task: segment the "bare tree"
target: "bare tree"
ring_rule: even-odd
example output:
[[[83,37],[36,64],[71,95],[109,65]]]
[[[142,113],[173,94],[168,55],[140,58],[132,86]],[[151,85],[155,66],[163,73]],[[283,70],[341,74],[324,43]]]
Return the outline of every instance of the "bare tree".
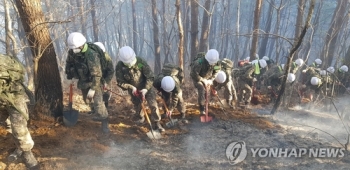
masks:
[[[138,52],[138,48],[137,43],[138,45],[137,38],[137,20],[136,13],[135,4],[135,0],[133,0],[131,1],[132,5],[132,17],[133,29],[132,27],[133,33],[133,48],[135,52]],[[152,2],[153,4],[153,1]],[[153,6],[152,7],[153,9]]]
[[[326,35],[325,43],[323,51],[323,57],[324,63],[323,61],[322,65],[331,64],[334,56],[335,50],[336,52],[337,45],[336,43],[338,38],[339,32],[341,28],[344,18],[345,14],[348,14],[347,8],[348,4],[348,1],[337,1],[337,6],[333,14],[331,24]]]
[[[297,19],[296,22],[295,33],[294,37],[299,37],[300,34],[302,29],[303,20],[304,12],[305,4],[305,0],[299,0],[298,5]],[[293,58],[293,60],[297,59],[298,57],[298,52],[296,52]]]
[[[191,0],[191,60],[193,60],[196,56],[198,52],[198,18],[198,5],[197,0]]]
[[[98,24],[96,15],[95,0],[90,0],[91,8],[91,12],[92,24],[93,28],[94,42],[98,42],[99,41],[98,32]]]
[[[261,6],[263,0],[256,0],[256,4],[254,14],[254,26],[252,42],[250,53],[250,59],[251,61],[255,59],[253,56],[257,53],[258,43],[259,24],[260,20]]]
[[[22,23],[24,29],[34,58],[34,71],[35,93],[36,104],[35,107],[36,113],[41,113],[46,115],[51,116],[57,117],[62,115],[63,107],[63,97],[60,74],[59,74],[57,61],[55,52],[49,32],[42,9],[40,0],[16,0],[16,5],[18,9]]]
[[[161,67],[160,51],[159,36],[158,20],[157,16],[158,17],[157,7],[156,0],[152,0],[152,7],[153,29],[153,34],[154,48],[155,62],[154,69],[154,73],[156,74],[160,73]]]
[[[176,8],[177,24],[178,24],[179,34],[179,40],[178,51],[179,65],[182,70],[183,68],[183,62],[184,50],[183,46],[184,48],[184,33],[182,23],[181,15],[180,4],[180,0],[176,0],[176,5],[175,3]]]
[[[211,12],[210,13],[211,2],[210,0],[206,0],[205,2],[203,15],[202,24],[201,28],[202,28],[201,32],[199,48],[199,51],[203,52],[208,50],[208,40],[210,28]]]
[[[287,76],[290,71],[292,62],[293,56],[300,46],[307,31],[308,27],[310,27],[310,24],[312,16],[314,9],[315,4],[315,0],[311,0],[309,9],[307,17],[303,28],[299,37],[296,37],[290,52],[288,58],[288,60],[285,67],[286,67],[284,75],[282,80],[281,89],[279,92],[278,96],[272,110],[271,109],[271,114],[275,114],[275,113],[278,109],[281,103],[281,99],[285,91],[286,84],[287,80]]]
[[[263,38],[259,49],[259,53],[257,53],[261,56],[264,55],[268,55],[265,53],[267,53],[266,51],[268,43],[269,38],[269,34],[271,30],[272,24],[272,17],[274,16],[273,14],[274,0],[271,0],[268,11],[266,14],[267,14],[267,19],[265,23],[266,23],[265,33],[264,38]]]

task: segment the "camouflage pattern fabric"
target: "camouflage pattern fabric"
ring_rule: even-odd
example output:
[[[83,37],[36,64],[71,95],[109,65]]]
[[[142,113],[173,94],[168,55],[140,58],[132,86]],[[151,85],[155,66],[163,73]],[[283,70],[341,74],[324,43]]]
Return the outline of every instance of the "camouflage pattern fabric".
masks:
[[[146,61],[139,57],[136,57],[137,61],[135,65],[129,68],[130,67],[125,66],[123,62],[119,61],[116,66],[115,73],[116,75],[117,85],[124,90],[128,90],[128,92],[132,99],[132,102],[137,113],[140,113],[140,117],[143,118],[145,114],[141,110],[141,103],[140,98],[132,94],[132,88],[136,86],[137,90],[147,89],[148,91],[146,94],[145,98],[150,107],[153,120],[157,122],[161,120],[156,99],[156,94],[153,87],[153,83],[154,77],[153,72],[149,66]]]
[[[205,88],[202,82],[204,80],[209,80],[214,81],[214,80],[218,73],[221,69],[221,65],[219,61],[218,63],[214,65],[210,65],[203,55],[203,52],[198,54],[202,56],[195,60],[191,67],[191,71],[190,75],[194,84],[198,91],[198,103],[200,107],[200,112],[204,111],[205,99]]]
[[[221,69],[226,75],[226,79],[224,83],[217,83],[215,80],[213,83],[213,88],[218,91],[223,88],[224,88],[224,97],[228,103],[230,101],[233,99],[234,93],[236,93],[233,82],[232,75],[233,65],[234,65],[232,61],[226,58],[225,58],[220,62],[222,62],[221,65],[222,66]],[[235,100],[237,100],[236,98]]]
[[[252,89],[254,75],[255,67],[255,66],[251,64],[249,65],[243,66],[238,72],[236,76],[237,76],[238,88],[238,100],[241,102],[245,102],[245,104],[247,104],[251,101]]]
[[[88,48],[86,52],[82,53],[82,52],[74,54],[72,50],[69,50],[68,55],[66,62],[66,69],[67,79],[73,79],[71,78],[79,79],[78,84],[78,88],[82,90],[83,98],[86,103],[90,104],[91,107],[93,107],[92,110],[101,118],[108,118],[108,113],[103,101],[103,97],[101,89],[102,85],[101,84],[102,73],[100,61],[99,54],[90,48]],[[92,106],[91,106],[91,102],[86,100],[86,96],[89,89],[95,90],[95,94],[93,98],[93,102]]]
[[[185,114],[186,110],[185,104],[182,96],[182,92],[181,85],[182,85],[180,81],[177,77],[173,76],[172,77],[175,81],[175,87],[173,91],[169,92],[164,91],[161,87],[161,82],[164,76],[170,76],[165,73],[159,73],[161,74],[157,75],[153,83],[153,86],[159,91],[157,92],[161,92],[162,96],[162,97],[166,103],[167,106],[170,112],[172,112],[176,107],[183,116]],[[164,105],[163,107],[164,108],[163,110],[165,111]]]

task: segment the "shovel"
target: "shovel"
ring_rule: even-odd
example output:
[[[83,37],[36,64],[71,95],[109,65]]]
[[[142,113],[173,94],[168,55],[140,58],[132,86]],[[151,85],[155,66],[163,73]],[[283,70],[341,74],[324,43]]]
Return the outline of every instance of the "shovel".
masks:
[[[258,99],[259,98],[255,96],[256,90],[256,86],[255,88],[256,84],[254,81],[252,88],[252,95],[251,102],[252,104],[257,105],[259,103]]]
[[[72,104],[73,90],[73,83],[70,84],[69,99],[69,106],[68,104],[69,109],[68,111],[64,111],[63,114],[63,122],[65,126],[69,127],[73,126],[77,123],[79,112],[76,110],[72,108]]]
[[[143,99],[140,99],[141,103],[141,107],[144,114],[148,123],[149,123],[151,131],[146,133],[149,138],[152,139],[160,139],[162,137],[160,133],[157,131],[153,130],[153,128],[147,112],[144,105]],[[139,91],[136,95],[136,96],[141,97],[142,97],[142,95]]]
[[[212,117],[208,115],[208,104],[209,106],[208,102],[209,94],[210,87],[209,87],[204,84],[203,84],[205,88],[205,92],[206,90],[205,95],[206,99],[205,104],[205,115],[201,116],[200,117],[201,122],[208,122],[212,121]]]
[[[224,105],[221,100],[218,94],[215,94],[214,90],[216,90],[212,88],[211,91],[212,89],[212,93],[215,97],[216,96],[217,99],[221,105],[221,108],[224,114],[227,116],[226,111],[225,113]]]
[[[167,115],[170,120],[170,122],[167,122],[166,125],[168,128],[175,126],[178,121],[178,119],[173,119],[171,118],[172,112],[169,112],[168,108],[163,98],[161,98],[165,108],[166,112],[166,113],[170,113],[168,114]]]

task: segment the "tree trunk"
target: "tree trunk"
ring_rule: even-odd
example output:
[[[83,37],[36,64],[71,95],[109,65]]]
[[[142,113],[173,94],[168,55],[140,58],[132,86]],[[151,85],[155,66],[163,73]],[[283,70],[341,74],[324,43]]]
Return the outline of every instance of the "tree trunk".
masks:
[[[235,33],[236,31],[235,41],[236,39],[235,44],[235,60],[233,60],[237,63],[239,59],[240,54],[239,41],[240,40],[239,36],[240,30],[239,32],[240,28],[240,8],[241,0],[238,0],[237,3],[237,15],[236,28]]]
[[[299,37],[300,34],[302,29],[303,20],[305,4],[305,0],[299,0],[298,7],[297,18],[296,22],[295,33],[294,37]],[[295,59],[299,58],[298,55],[298,51],[296,51],[293,57],[293,60],[297,60]]]
[[[256,52],[257,54],[258,42],[259,25],[260,20],[261,6],[263,0],[256,0],[256,4],[254,14],[254,28],[253,32],[252,43],[250,53],[250,61],[254,60],[255,58]]]
[[[210,12],[210,0],[206,0],[205,2],[203,15],[202,24],[201,36],[200,38],[199,51],[204,52],[208,51],[208,39],[210,28],[211,13]]]
[[[261,56],[266,56],[267,54],[266,50],[267,48],[269,37],[269,35],[268,35],[271,31],[272,22],[273,12],[274,0],[272,0],[270,6],[269,4],[269,9],[267,14],[267,18],[265,31],[267,35],[265,35],[261,43],[261,45],[259,49],[259,53],[257,53]]]
[[[326,35],[325,43],[323,53],[323,61],[322,66],[329,65],[332,63],[334,56],[334,54],[337,48],[337,44],[336,44],[341,27],[344,19],[344,15],[347,14],[347,10],[346,10],[348,5],[348,1],[342,0],[344,1],[337,1],[337,6],[333,14],[333,18],[332,19],[331,24],[328,31]]]
[[[86,23],[87,25],[86,20],[86,16],[84,14],[84,5],[83,0],[77,0],[77,6],[79,10],[80,20],[79,24],[81,24],[81,31],[83,35],[88,35],[87,32]],[[77,22],[76,24],[78,24]]]
[[[197,0],[191,0],[191,62],[195,58],[198,52],[198,5]]]
[[[39,113],[55,117],[62,116],[63,106],[63,96],[61,83],[61,79],[59,74],[56,56],[52,42],[47,25],[45,21],[44,15],[42,11],[41,4],[41,0],[15,0],[19,12],[24,30],[25,30],[29,45],[31,48],[32,53],[34,57],[34,71],[35,93],[36,104],[34,113]]]
[[[153,29],[153,34],[154,48],[155,62],[154,69],[154,73],[156,74],[160,73],[161,69],[161,64],[160,51],[159,36],[158,19],[157,20],[158,14],[157,9],[156,0],[152,0],[152,7]]]
[[[179,65],[182,70],[183,70],[183,62],[184,50],[183,46],[184,48],[184,33],[182,23],[181,15],[180,4],[180,0],[176,0],[176,13],[177,21],[179,32],[179,40],[178,51]]]
[[[135,0],[133,0],[131,1],[132,5],[132,14],[133,30],[133,48],[135,52],[139,52],[138,49],[137,42],[138,44],[137,39],[137,19],[136,15]],[[152,9],[153,7],[153,0],[152,2]]]
[[[93,27],[93,36],[94,42],[98,42],[99,41],[98,32],[98,24],[96,14],[96,10],[95,1],[97,0],[90,0],[91,8],[92,25]]]
[[[313,13],[315,2],[315,0],[311,0],[307,18],[304,26],[299,37],[296,37],[296,38],[289,54],[288,59],[288,60],[285,67],[286,67],[284,75],[282,80],[281,89],[279,92],[278,96],[272,110],[271,109],[271,114],[275,114],[275,113],[278,109],[281,103],[281,99],[285,91],[286,84],[287,80],[287,76],[290,72],[293,56],[300,46],[308,28],[309,27],[310,27],[311,18]]]

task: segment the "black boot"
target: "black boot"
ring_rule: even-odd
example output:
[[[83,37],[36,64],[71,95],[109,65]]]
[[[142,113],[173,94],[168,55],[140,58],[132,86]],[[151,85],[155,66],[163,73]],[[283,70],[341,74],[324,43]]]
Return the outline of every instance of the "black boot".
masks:
[[[8,161],[11,162],[15,161],[22,155],[23,151],[21,149],[17,148],[16,147],[15,151],[12,152],[7,158]]]
[[[33,168],[38,167],[38,162],[35,158],[32,152],[30,151],[24,151],[22,156],[23,156],[26,166],[30,169],[35,169]]]
[[[164,132],[165,130],[162,126],[160,122],[158,122],[160,121],[156,122],[156,128],[154,129],[158,129],[160,132]]]
[[[107,133],[106,134],[110,132],[109,126],[108,119],[103,120],[101,121],[102,127],[102,129],[103,133]]]
[[[182,123],[188,124],[186,123],[188,123],[188,120],[184,117],[186,117],[185,113],[181,113],[181,119]]]
[[[205,111],[205,106],[201,105],[199,106],[200,114],[201,115],[205,115],[206,114]]]

